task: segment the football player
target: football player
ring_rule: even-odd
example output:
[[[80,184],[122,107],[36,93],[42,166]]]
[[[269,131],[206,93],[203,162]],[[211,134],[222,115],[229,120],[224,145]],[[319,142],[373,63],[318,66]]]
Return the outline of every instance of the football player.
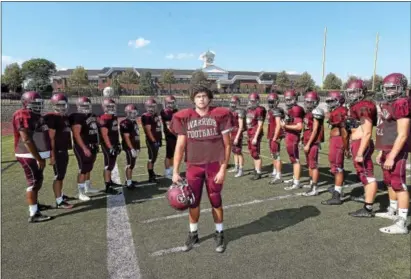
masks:
[[[255,93],[251,93],[248,97],[248,102],[246,118],[247,129],[248,141],[248,148],[251,155],[254,161],[255,173],[251,179],[256,180],[261,179],[262,160],[260,156],[260,151],[261,141],[264,134],[263,130],[263,126],[266,116],[266,109],[259,104],[260,100],[259,94]]]
[[[282,170],[282,163],[280,157],[280,143],[284,136],[284,131],[281,127],[281,120],[285,117],[283,108],[278,107],[279,101],[278,95],[275,93],[270,93],[267,98],[269,110],[268,111],[268,126],[267,137],[269,144],[270,151],[272,158],[273,162],[273,166],[272,179],[268,184],[276,184],[282,182],[281,174]]]
[[[125,116],[127,117],[120,122],[120,133],[122,141],[122,147],[126,154],[126,186],[130,189],[136,186],[137,182],[132,180],[132,174],[138,155],[140,151],[140,144],[139,127],[137,121],[138,111],[136,106],[132,104],[128,104],[125,108]]]
[[[242,152],[243,137],[243,133],[245,128],[245,110],[239,107],[240,103],[240,99],[236,96],[233,96],[230,101],[230,110],[232,114],[233,124],[233,128],[231,133],[232,147],[232,151],[234,158],[235,167],[227,172],[236,172],[235,177],[241,177],[243,174],[244,158]]]
[[[347,101],[349,106],[348,116],[346,121],[346,125],[350,135],[350,147],[353,159],[353,163],[357,173],[365,189],[365,202],[363,208],[349,214],[354,217],[373,217],[373,205],[377,189],[377,183],[374,174],[374,168],[372,159],[372,155],[374,151],[374,144],[372,138],[372,131],[377,121],[377,109],[375,104],[373,101],[364,99],[367,92],[367,88],[362,80],[354,80],[349,82],[345,92]]]
[[[317,186],[319,177],[318,162],[318,153],[320,148],[321,148],[320,144],[324,141],[324,117],[325,119],[324,111],[318,107],[320,100],[318,93],[314,91],[310,91],[305,94],[304,99],[304,103],[306,111],[304,118],[304,129],[303,136],[304,152],[306,156],[306,162],[308,166],[310,179],[310,190],[303,194],[305,196],[313,196],[318,195],[318,191]]]
[[[281,121],[281,126],[285,131],[285,135],[286,149],[289,156],[290,161],[293,165],[293,179],[285,182],[293,184],[284,188],[285,190],[289,190],[298,189],[302,187],[300,184],[301,168],[299,157],[299,144],[301,132],[303,128],[303,121],[305,113],[303,108],[297,104],[297,94],[295,90],[289,90],[284,93],[284,97],[287,110],[286,115],[283,121]]]
[[[76,102],[77,108],[77,112],[70,114],[69,121],[72,130],[73,140],[73,150],[77,160],[79,169],[78,180],[77,178],[78,183],[79,199],[83,201],[87,201],[91,199],[87,194],[97,193],[99,190],[91,188],[90,175],[93,169],[96,158],[99,151],[98,145],[99,141],[98,134],[98,128],[96,115],[92,113],[92,104],[89,98],[85,97],[79,97]]]
[[[148,160],[147,167],[149,175],[149,182],[156,182],[156,178],[157,176],[154,171],[154,165],[157,159],[159,149],[162,145],[162,141],[161,120],[157,113],[157,102],[153,98],[149,98],[145,103],[146,112],[142,115],[141,120],[144,130],[146,137],[146,144],[148,152]]]
[[[214,107],[210,106],[213,96],[212,92],[206,86],[195,85],[190,96],[196,107],[182,110],[181,110],[174,115],[171,124],[171,130],[178,135],[174,159],[173,183],[178,183],[182,180],[179,173],[182,159],[185,153],[187,183],[191,188],[195,198],[189,209],[189,213],[190,231],[183,250],[186,251],[192,249],[193,245],[199,241],[198,234],[198,223],[200,215],[200,204],[204,183],[206,186],[208,195],[212,208],[212,212],[215,224],[216,232],[215,231],[216,252],[224,252],[225,248],[223,229],[223,210],[221,194],[225,177],[227,166],[230,159],[231,147],[230,133],[232,126],[232,119],[230,111],[226,108]]]
[[[376,140],[376,149],[380,150],[376,160],[379,165],[381,165],[385,182],[388,187],[388,191],[390,204],[386,212],[376,213],[376,216],[394,220],[394,224],[380,229],[381,232],[389,234],[408,234],[407,219],[409,204],[409,193],[406,184],[406,165],[408,156],[408,152],[411,152],[411,139],[409,134],[411,118],[411,98],[406,95],[407,79],[403,74],[397,73],[392,73],[384,78],[383,83],[383,93],[384,103],[380,104],[380,111],[378,116],[378,120]]]
[[[111,177],[111,173],[115,166],[117,157],[121,151],[121,146],[119,141],[119,137],[118,120],[116,114],[116,104],[114,100],[110,98],[103,99],[102,107],[104,113],[100,116],[98,120],[99,126],[99,133],[102,140],[100,142],[103,153],[104,159],[104,172],[103,176],[105,183],[105,192],[109,194],[117,195],[122,193],[114,189],[114,187],[119,187],[123,186],[113,182]]]
[[[176,100],[174,96],[170,95],[171,96],[166,96],[165,101],[165,107],[161,110],[160,114],[163,126],[163,129],[166,141],[166,155],[164,163],[165,165],[165,177],[171,179],[172,177],[172,171],[173,159],[175,148],[177,137],[171,132],[169,128],[171,120],[174,114],[178,111],[176,105]]]
[[[344,155],[349,159],[350,155],[347,137],[347,131],[345,127],[345,124],[348,112],[347,108],[344,105],[345,99],[340,91],[330,91],[326,99],[326,102],[329,113],[328,122],[331,127],[330,131],[329,152],[328,156],[330,164],[331,172],[335,178],[335,185],[332,194],[332,198],[321,203],[325,205],[338,205],[342,204],[341,198],[342,196],[342,189],[344,178]]]
[[[48,128],[41,114],[43,107],[43,100],[40,94],[36,92],[30,91],[23,94],[21,100],[23,107],[15,112],[13,116],[14,146],[15,156],[17,160],[21,165],[24,171],[27,182],[26,195],[26,199],[29,206],[29,223],[48,221],[51,217],[42,214],[39,209],[38,202],[38,193],[42,186],[44,177],[43,172],[46,164],[45,159],[50,157],[50,141],[48,133]]]
[[[69,120],[67,115],[68,105],[68,98],[62,93],[55,93],[50,100],[54,112],[49,113],[44,116],[45,121],[48,127],[48,131],[50,139],[51,149],[50,163],[53,167],[54,173],[53,190],[55,195],[57,208],[62,208],[69,209],[73,207],[73,205],[64,200],[62,189],[63,188],[63,184],[69,161],[68,150],[72,149],[71,132]]]

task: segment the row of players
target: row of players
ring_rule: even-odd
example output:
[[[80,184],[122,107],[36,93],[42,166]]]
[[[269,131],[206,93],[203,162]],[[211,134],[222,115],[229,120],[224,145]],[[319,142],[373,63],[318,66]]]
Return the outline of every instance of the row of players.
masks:
[[[344,157],[351,158],[355,169],[365,189],[365,199],[364,206],[358,210],[349,214],[354,217],[371,217],[376,216],[394,220],[394,224],[379,230],[388,234],[408,234],[407,221],[409,202],[409,194],[406,185],[406,163],[411,147],[410,133],[411,111],[411,98],[406,96],[407,80],[403,74],[393,73],[383,79],[383,93],[384,101],[377,105],[374,101],[366,98],[367,88],[362,80],[354,80],[349,83],[344,95],[338,91],[329,92],[326,100],[328,115],[319,107],[319,95],[315,92],[307,92],[304,98],[305,110],[297,104],[297,93],[291,90],[284,92],[286,111],[279,107],[279,97],[273,93],[268,96],[269,111],[259,104],[259,95],[255,93],[249,94],[247,110],[239,108],[239,98],[233,97],[230,102],[232,126],[225,122],[225,115],[210,107],[204,113],[204,103],[197,103],[197,97],[203,92],[194,92],[193,99],[196,109],[187,111],[181,111],[173,117],[171,128],[178,136],[174,162],[173,184],[167,195],[170,206],[180,210],[189,209],[190,231],[183,250],[188,251],[199,241],[198,234],[199,204],[201,199],[202,185],[205,181],[216,227],[216,252],[222,252],[225,248],[222,233],[223,214],[221,196],[222,183],[224,176],[224,169],[229,160],[227,146],[231,145],[231,150],[234,155],[235,168],[231,170],[237,178],[243,175],[244,158],[242,152],[243,133],[246,131],[248,150],[254,161],[255,171],[252,180],[260,179],[262,162],[260,155],[261,141],[264,135],[263,125],[268,113],[268,129],[267,136],[273,161],[273,172],[270,184],[282,183],[281,176],[282,166],[280,158],[280,149],[283,138],[290,161],[293,165],[293,178],[286,190],[300,189],[301,166],[299,159],[299,145],[302,140],[309,170],[311,189],[306,192],[304,196],[314,196],[318,194],[318,155],[320,143],[325,141],[324,128],[326,117],[330,126],[329,143],[329,160],[331,171],[335,177],[335,185],[331,199],[321,202],[325,205],[340,205],[344,178]],[[375,177],[372,156],[374,149],[379,150],[376,161],[382,168],[384,181],[388,188],[390,204],[386,212],[374,214],[373,205],[377,191],[377,182]],[[187,147],[187,156],[192,164],[203,164],[187,168],[187,181],[182,181],[178,173],[183,147]],[[209,133],[204,125],[212,123],[216,128]],[[372,137],[374,127],[376,127],[376,142],[375,147]],[[231,132],[230,144],[226,145],[227,137],[225,133]],[[195,153],[195,150],[208,150],[208,153]],[[214,121],[203,121],[204,117],[211,117]],[[207,90],[203,90],[211,99],[212,95]],[[215,141],[219,137],[221,141]]]
[[[126,157],[125,183],[128,188],[136,187],[137,181],[132,181],[132,175],[140,149],[140,139],[139,126],[137,121],[138,111],[136,105],[130,104],[125,107],[125,118],[119,123],[116,113],[116,102],[110,98],[104,99],[102,106],[104,113],[98,117],[92,113],[92,103],[88,97],[80,97],[77,101],[77,111],[68,115],[68,98],[62,93],[55,93],[50,100],[53,109],[51,113],[43,114],[43,100],[38,92],[27,92],[22,95],[23,108],[13,113],[13,124],[15,143],[15,156],[24,170],[27,182],[27,201],[29,205],[29,222],[38,222],[50,220],[52,218],[41,213],[41,209],[48,208],[43,205],[39,205],[37,195],[43,183],[43,172],[46,164],[45,159],[49,158],[50,163],[53,167],[54,175],[53,189],[56,200],[56,207],[69,209],[74,206],[68,202],[69,198],[61,192],[69,161],[68,150],[73,149],[78,165],[79,172],[77,177],[79,197],[83,202],[91,199],[87,194],[100,192],[91,186],[90,178],[100,147],[104,157],[104,171],[105,193],[114,195],[122,193],[114,189],[121,186],[112,181],[111,174],[116,164],[117,156],[124,150]],[[167,96],[166,101],[166,107],[162,109],[159,116],[156,111],[157,103],[153,98],[145,102],[146,111],[141,117],[148,153],[147,169],[149,174],[149,182],[156,182],[157,176],[154,172],[154,165],[157,159],[159,149],[162,145],[162,128],[163,126],[166,141],[165,176],[171,178],[172,171],[171,164],[177,137],[168,128],[172,116],[176,111],[174,96]]]

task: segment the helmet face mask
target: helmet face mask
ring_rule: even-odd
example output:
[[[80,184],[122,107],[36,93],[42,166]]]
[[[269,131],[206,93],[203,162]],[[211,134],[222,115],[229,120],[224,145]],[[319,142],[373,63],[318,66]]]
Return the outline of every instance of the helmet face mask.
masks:
[[[116,114],[116,104],[107,104],[106,106],[105,104],[104,111],[105,113],[113,115]]]
[[[63,115],[67,114],[68,108],[68,104],[66,102],[62,101],[61,103],[56,103],[58,104],[53,105],[54,111],[58,113]]]
[[[92,107],[91,103],[86,102],[86,103],[81,104],[77,105],[77,109],[79,113],[82,113],[87,114],[91,113],[92,109]]]
[[[260,103],[260,98],[258,94],[256,93],[251,93],[248,98],[248,102],[247,107],[251,109],[254,109],[258,107]]]
[[[286,96],[284,99],[286,106],[289,108],[293,107],[296,102],[296,101],[295,97],[290,96]]]
[[[327,97],[325,103],[326,101],[327,108],[330,110],[332,110],[338,107],[339,106],[339,102],[338,99],[330,96],[331,97]]]
[[[405,92],[405,89],[400,86],[392,84],[384,84],[383,87],[383,96],[384,100],[390,102],[394,101],[399,98],[403,96]]]
[[[32,111],[33,113],[40,114],[43,112],[44,108],[44,100],[42,99],[36,99],[28,104],[27,104],[26,108]]]
[[[356,88],[347,88],[345,92],[346,98],[348,102],[348,103],[352,104],[362,100],[364,98],[364,94],[362,89]]]
[[[304,100],[304,104],[305,108],[309,111],[312,111],[317,105],[318,104],[317,101],[310,98],[308,98]]]

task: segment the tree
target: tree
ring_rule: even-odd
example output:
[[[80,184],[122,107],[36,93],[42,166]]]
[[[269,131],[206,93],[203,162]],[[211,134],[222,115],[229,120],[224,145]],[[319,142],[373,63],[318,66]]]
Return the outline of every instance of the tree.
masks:
[[[291,86],[291,83],[287,73],[284,71],[283,71],[279,73],[278,72],[275,83],[277,87],[278,88],[282,89],[282,90]]]
[[[112,79],[111,87],[113,88],[114,94],[115,95],[120,95],[122,87],[121,88],[120,76],[122,75],[117,75],[119,76],[114,76]]]
[[[305,92],[308,90],[313,90],[315,86],[315,82],[312,78],[310,74],[307,72],[303,72],[299,78],[297,80],[295,84],[295,87],[299,89],[303,92]]]
[[[194,72],[193,72],[190,83],[191,85],[200,84],[208,85],[208,81],[207,77],[203,71],[202,70],[198,70]]]
[[[169,70],[167,70],[162,73],[162,75],[161,80],[163,84],[168,84],[169,86],[169,94],[171,94],[171,84],[174,84],[176,81],[173,71]]]
[[[376,75],[375,78],[375,86],[374,91],[378,92],[382,90],[382,87],[381,89],[383,82],[383,77],[379,75]],[[373,77],[369,78],[371,79],[367,79],[364,81],[367,88],[370,92],[372,89]]]
[[[148,96],[154,95],[154,88],[152,80],[152,76],[151,72],[145,72],[141,78],[140,79],[140,83],[139,87],[140,91],[143,95],[150,95]]]
[[[20,67],[17,63],[13,63],[11,64],[6,66],[3,77],[2,78],[3,83],[5,83],[11,91],[16,92],[18,88],[21,88],[24,79],[23,78],[22,72]]]
[[[74,69],[69,78],[68,81],[69,88],[72,90],[76,90],[77,92],[88,87],[89,83],[87,71],[82,66],[78,66]]]
[[[342,80],[339,78],[333,73],[328,73],[326,77],[323,84],[323,88],[325,89],[332,90],[337,89],[341,89],[342,85]]]
[[[50,78],[56,71],[56,65],[52,62],[46,59],[40,58],[34,58],[23,63],[21,69],[23,77],[28,83],[26,89],[39,91],[40,92],[46,92],[50,91],[51,86],[50,82]]]
[[[124,84],[127,85],[127,90],[128,88],[129,90],[128,85],[134,84],[138,84],[139,80],[139,78],[137,74],[134,69],[126,69],[125,71],[121,73],[118,77],[118,81],[120,84]]]

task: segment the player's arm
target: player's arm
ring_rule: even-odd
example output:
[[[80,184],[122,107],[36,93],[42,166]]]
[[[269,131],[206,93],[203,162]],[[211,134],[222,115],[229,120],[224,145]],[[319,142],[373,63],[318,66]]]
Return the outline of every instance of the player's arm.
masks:
[[[220,171],[225,171],[227,168],[228,164],[230,160],[231,152],[231,146],[230,133],[228,132],[224,133],[223,134],[224,152],[225,155],[224,160],[221,165],[220,167]]]
[[[130,133],[123,133],[123,136],[127,146],[130,150],[135,148],[132,146],[134,145],[132,145],[130,137]]]
[[[283,127],[286,129],[291,131],[295,131],[299,132],[302,131],[303,126],[302,123],[303,122],[298,122],[300,123],[293,124],[291,125],[287,124]]]
[[[20,138],[21,136],[22,141],[27,149],[33,156],[37,161],[44,161],[43,157],[42,159],[36,147],[28,135],[28,132],[26,128],[23,128],[19,130]]]
[[[258,124],[254,138],[255,139],[257,139],[261,133],[263,129],[263,127],[264,121],[262,120],[258,120]]]
[[[240,137],[243,132],[244,126],[244,122],[243,118],[239,118],[238,121],[238,126],[239,126],[235,139],[235,141],[238,141]]]
[[[81,127],[83,127],[79,124],[76,124],[72,126],[73,138],[74,136],[75,141],[83,150],[88,149],[81,137]]]
[[[273,139],[271,140],[276,141],[279,139],[279,138],[281,130],[281,117],[277,117],[276,115],[275,119],[276,127],[274,133]]]
[[[349,134],[346,128],[344,127],[340,127],[340,136],[341,134],[344,150],[349,150]]]
[[[174,166],[173,173],[179,175],[181,162],[183,158],[187,140],[187,136],[182,134],[180,134],[177,136],[177,140],[175,149],[173,162]]]
[[[313,121],[313,130],[308,141],[306,145],[311,146],[313,142],[319,131],[320,124],[318,119],[314,118]]]
[[[409,118],[401,118],[397,120],[397,136],[392,149],[389,154],[390,159],[395,159],[404,146],[407,140],[409,135],[411,119]]]
[[[371,121],[367,118],[363,118],[363,124],[360,126],[363,132],[363,135],[361,139],[360,146],[357,153],[357,157],[362,157],[370,142],[370,141],[372,134],[372,129],[373,125]]]
[[[113,148],[113,147],[110,141],[109,134],[108,136],[109,131],[107,127],[101,126],[103,127],[100,127],[101,134],[106,147],[109,149]]]
[[[50,160],[52,162],[54,161],[56,157],[55,154],[55,138],[56,130],[50,127],[49,127],[48,131],[50,142],[51,149]]]

